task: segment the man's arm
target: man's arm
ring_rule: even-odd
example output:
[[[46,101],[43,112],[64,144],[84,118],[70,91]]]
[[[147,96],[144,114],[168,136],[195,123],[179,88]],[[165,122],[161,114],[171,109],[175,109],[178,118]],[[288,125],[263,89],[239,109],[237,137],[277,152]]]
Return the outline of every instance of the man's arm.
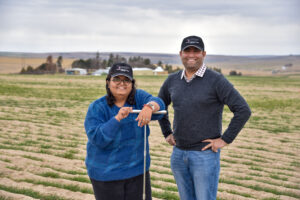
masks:
[[[217,95],[221,102],[227,105],[234,116],[232,118],[229,124],[227,129],[225,131],[222,136],[222,139],[228,144],[232,142],[236,137],[250,117],[251,115],[251,111],[249,106],[245,100],[240,94],[233,86],[224,76],[219,82],[216,87]]]
[[[209,148],[211,148],[214,152],[218,152],[218,149],[222,148],[233,141],[241,130],[251,115],[251,111],[246,101],[226,78],[222,76],[220,80],[216,85],[216,92],[219,100],[224,104],[228,105],[229,108],[234,115],[230,122],[229,126],[220,138],[212,139],[208,139],[201,142],[209,142],[209,144],[202,148],[203,151]]]
[[[166,107],[167,112],[168,110],[168,106],[170,105],[171,101],[171,100],[168,88],[169,83],[168,85],[169,77],[163,84],[161,88],[160,89],[158,96],[160,98],[164,101]],[[171,128],[171,124],[169,120],[169,118],[168,111],[167,114],[163,116],[163,118],[159,120],[159,123],[163,134],[166,139],[170,134],[174,133],[173,132]]]

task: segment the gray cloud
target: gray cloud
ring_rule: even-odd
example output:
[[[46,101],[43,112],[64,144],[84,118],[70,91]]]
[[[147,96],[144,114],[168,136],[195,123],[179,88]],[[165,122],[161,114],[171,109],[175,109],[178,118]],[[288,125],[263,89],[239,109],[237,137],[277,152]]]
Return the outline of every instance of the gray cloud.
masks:
[[[242,1],[235,0],[225,1],[221,0],[205,1],[160,1],[156,0],[148,1],[134,0],[125,3],[123,0],[102,1],[91,0],[87,1],[79,0],[64,0],[58,1],[36,0],[21,1],[15,0],[0,0],[0,51],[97,51],[124,51],[177,53],[182,38],[187,35],[196,34],[202,36],[207,44],[209,53],[218,54],[281,54],[300,53],[300,42],[298,38],[300,34],[299,17],[297,10],[300,1],[294,0],[270,0],[260,1],[256,0]]]

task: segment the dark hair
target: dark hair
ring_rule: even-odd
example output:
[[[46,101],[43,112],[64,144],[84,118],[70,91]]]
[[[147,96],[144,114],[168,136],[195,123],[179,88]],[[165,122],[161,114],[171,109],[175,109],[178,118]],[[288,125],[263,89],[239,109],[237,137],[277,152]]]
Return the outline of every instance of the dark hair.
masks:
[[[116,101],[115,98],[111,92],[108,86],[108,81],[110,81],[111,77],[111,76],[109,73],[106,78],[106,85],[107,97],[106,95],[107,102],[110,107],[114,105],[115,101]],[[132,82],[132,89],[128,96],[128,97],[126,101],[128,104],[132,105],[136,104],[135,97],[136,87],[135,83],[135,79],[133,79]]]

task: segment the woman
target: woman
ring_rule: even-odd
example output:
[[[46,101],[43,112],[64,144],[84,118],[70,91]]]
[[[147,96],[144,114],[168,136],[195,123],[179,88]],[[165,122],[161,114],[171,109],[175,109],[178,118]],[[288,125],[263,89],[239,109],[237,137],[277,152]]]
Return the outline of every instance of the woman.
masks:
[[[106,88],[108,94],[93,102],[89,107],[84,124],[88,138],[86,164],[87,170],[92,183],[95,196],[97,200],[137,200],[142,199],[143,187],[143,172],[144,126],[146,125],[147,133],[147,146],[146,199],[151,199],[151,188],[149,171],[150,163],[150,159],[148,137],[150,133],[150,129],[147,125],[151,120],[157,120],[162,118],[162,115],[152,115],[153,112],[165,109],[163,101],[159,97],[154,97],[146,92],[135,88],[135,83],[131,66],[124,63],[117,63],[112,66],[106,79]],[[129,113],[134,109],[143,110],[138,114]]]

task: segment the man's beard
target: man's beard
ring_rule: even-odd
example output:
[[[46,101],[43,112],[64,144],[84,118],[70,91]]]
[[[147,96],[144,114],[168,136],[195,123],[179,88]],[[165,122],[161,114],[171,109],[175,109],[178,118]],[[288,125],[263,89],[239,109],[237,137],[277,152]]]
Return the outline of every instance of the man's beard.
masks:
[[[202,62],[199,60],[194,63],[195,64],[190,64],[186,61],[184,61],[182,60],[184,66],[186,70],[191,71],[196,71],[202,66]]]

